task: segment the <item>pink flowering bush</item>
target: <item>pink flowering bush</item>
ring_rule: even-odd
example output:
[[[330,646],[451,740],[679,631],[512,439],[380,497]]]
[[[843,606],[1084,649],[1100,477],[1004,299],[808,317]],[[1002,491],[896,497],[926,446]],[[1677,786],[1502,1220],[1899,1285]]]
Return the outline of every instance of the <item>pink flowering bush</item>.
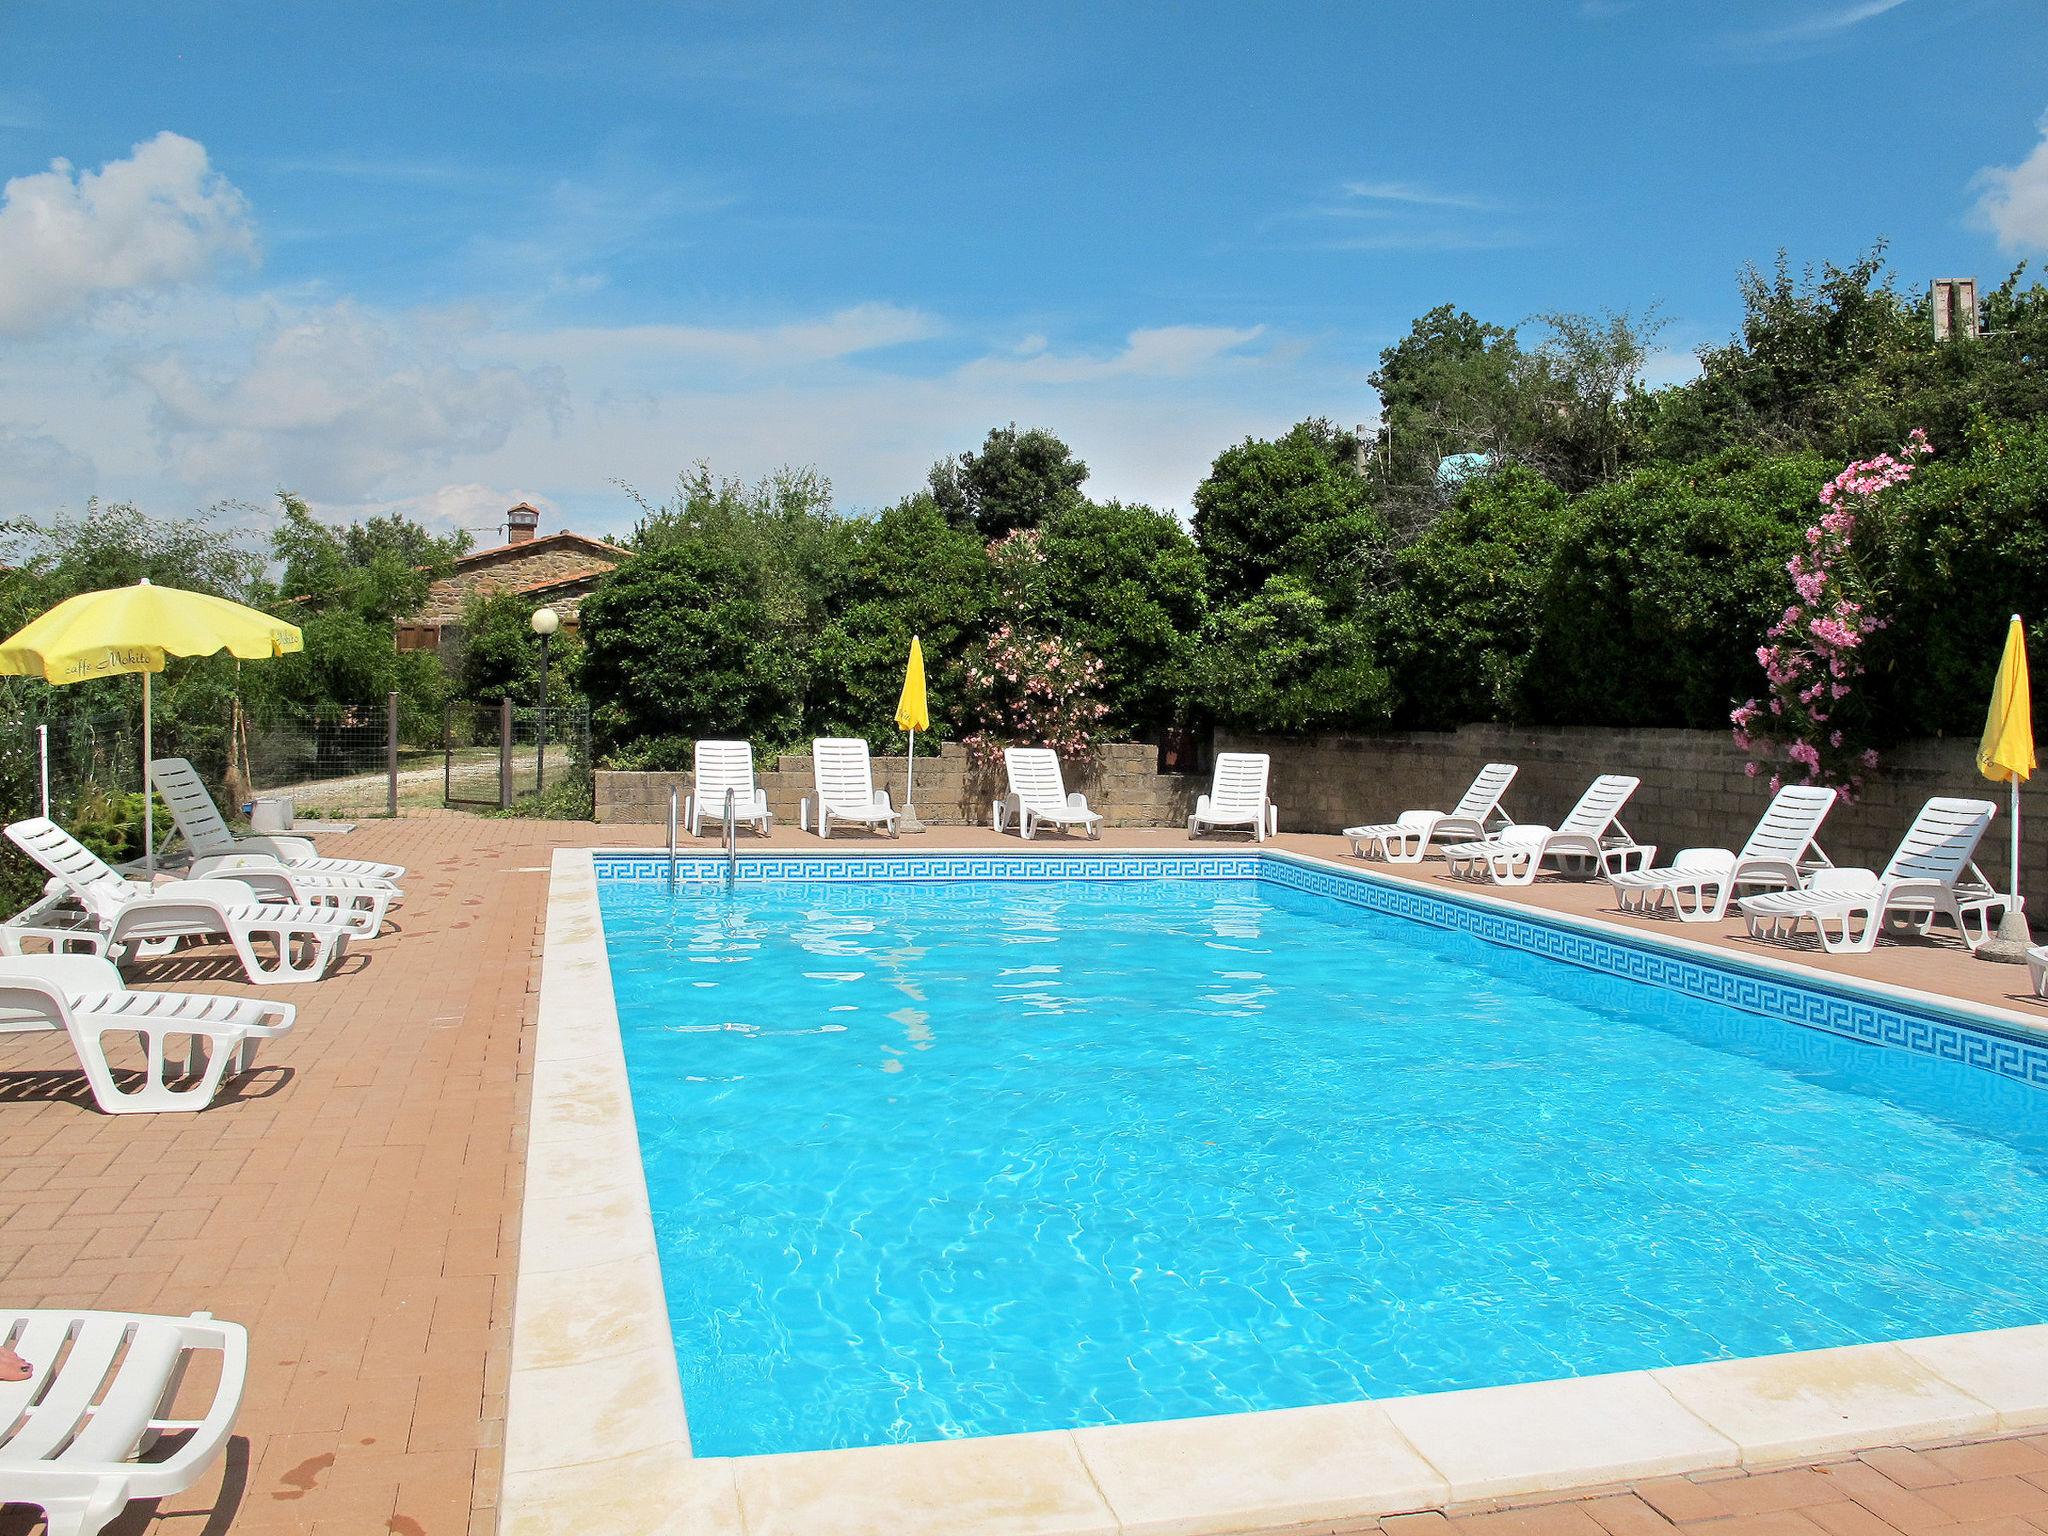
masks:
[[[997,582],[1000,619],[984,644],[970,653],[965,664],[963,714],[967,730],[961,740],[977,770],[993,775],[1001,771],[1003,748],[1013,745],[1050,746],[1067,762],[1082,763],[1091,759],[1108,706],[1101,698],[1104,664],[1082,647],[1033,629],[1026,618],[1037,608],[1045,561],[1038,529],[1018,529],[988,544],[986,553]]]
[[[1806,548],[1786,562],[1794,597],[1755,652],[1768,686],[1762,696],[1746,700],[1731,713],[1735,744],[1752,755],[1746,771],[1752,778],[1768,774],[1773,793],[1787,781],[1828,785],[1853,800],[1878,762],[1877,752],[1861,740],[1856,683],[1868,670],[1867,647],[1873,636],[1887,627],[1885,557],[1892,542],[1883,514],[1883,493],[1911,479],[1916,461],[1932,451],[1925,430],[1916,429],[1897,453],[1851,463],[1819,492],[1824,513],[1805,533]]]

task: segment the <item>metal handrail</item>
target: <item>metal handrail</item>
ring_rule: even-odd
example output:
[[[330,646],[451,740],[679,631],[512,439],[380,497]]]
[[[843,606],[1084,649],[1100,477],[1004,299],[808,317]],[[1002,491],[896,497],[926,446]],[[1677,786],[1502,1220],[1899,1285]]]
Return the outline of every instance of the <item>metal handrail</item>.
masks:
[[[668,820],[668,884],[672,890],[676,881],[679,808],[679,788],[672,786],[669,805]]]
[[[727,862],[726,879],[728,886],[736,882],[737,842],[736,789],[729,786],[725,793],[724,815],[725,819],[725,839]]]

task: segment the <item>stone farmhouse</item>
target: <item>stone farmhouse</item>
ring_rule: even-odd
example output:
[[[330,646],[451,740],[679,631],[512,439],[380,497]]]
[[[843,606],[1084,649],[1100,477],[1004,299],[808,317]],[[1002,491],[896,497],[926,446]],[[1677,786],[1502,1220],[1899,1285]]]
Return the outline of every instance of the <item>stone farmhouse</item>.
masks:
[[[580,602],[603,575],[633,555],[631,550],[594,538],[565,531],[538,535],[539,511],[524,502],[506,512],[507,543],[457,558],[451,573],[433,582],[423,609],[396,622],[398,649],[438,651],[451,666],[459,659],[461,619],[464,607],[473,597],[509,591],[529,600],[532,608],[551,607],[560,615],[565,632],[577,629]]]

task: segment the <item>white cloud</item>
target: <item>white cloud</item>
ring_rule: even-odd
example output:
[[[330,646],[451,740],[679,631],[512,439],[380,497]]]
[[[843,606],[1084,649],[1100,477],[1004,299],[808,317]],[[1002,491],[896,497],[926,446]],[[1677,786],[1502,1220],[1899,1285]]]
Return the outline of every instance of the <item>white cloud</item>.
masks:
[[[929,314],[884,303],[867,303],[840,310],[822,318],[751,328],[656,325],[559,328],[507,336],[503,346],[507,354],[559,362],[640,363],[667,366],[694,361],[762,372],[827,363],[892,346],[928,339],[941,333],[942,326]]]
[[[0,424],[0,517],[42,518],[61,509],[78,509],[93,492],[94,466],[88,457],[43,432],[11,430]]]
[[[1236,328],[1200,326],[1173,326],[1132,331],[1121,349],[1106,356],[1055,353],[1043,348],[1043,338],[1034,337],[1042,346],[1024,356],[991,356],[973,361],[959,371],[965,381],[994,381],[1041,385],[1068,385],[1130,378],[1181,379],[1226,361],[1264,333],[1264,327]]]
[[[168,130],[136,146],[128,158],[110,161],[97,171],[79,171],[60,158],[48,171],[10,179],[0,194],[0,333],[37,331],[73,313],[99,295],[160,289],[203,278],[228,259],[254,260],[256,238],[243,195],[210,166],[203,146]]]
[[[2043,138],[2019,164],[2011,167],[1990,167],[1980,173],[1974,184],[1982,188],[1973,213],[1978,223],[1994,232],[2001,249],[2048,249],[2048,117],[2041,122]]]
[[[1903,6],[1908,0],[1858,0],[1858,3],[1815,14],[1793,23],[1745,34],[1741,41],[1758,45],[1815,44],[1825,42]]]
[[[345,302],[310,310],[282,310],[244,339],[242,355],[209,365],[197,348],[164,348],[129,365],[129,375],[147,391],[156,433],[177,474],[196,485],[257,476],[330,499],[375,496],[399,478],[417,480],[463,456],[487,453],[501,446],[522,422],[551,419],[559,407],[560,380],[549,371],[465,360],[474,322],[430,313],[391,317]]]
[[[1342,191],[1348,197],[1368,202],[1379,202],[1463,209],[1483,209],[1492,206],[1488,201],[1465,194],[1443,192],[1411,183],[1395,181],[1352,181],[1344,184]]]

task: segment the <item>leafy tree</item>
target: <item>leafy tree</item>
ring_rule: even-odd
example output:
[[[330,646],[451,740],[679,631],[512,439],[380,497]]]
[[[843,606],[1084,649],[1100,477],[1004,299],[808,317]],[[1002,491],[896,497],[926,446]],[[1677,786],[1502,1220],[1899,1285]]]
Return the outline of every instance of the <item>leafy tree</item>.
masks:
[[[530,628],[535,602],[517,593],[499,592],[473,597],[465,606],[461,621],[461,658],[457,685],[462,696],[471,699],[511,698],[528,704],[539,698],[540,641]],[[551,709],[571,704],[577,699],[576,680],[583,648],[580,635],[564,628],[553,636],[549,647],[548,694]]]
[[[912,635],[919,636],[926,661],[933,731],[941,740],[955,732],[964,654],[983,629],[991,595],[991,572],[979,537],[950,523],[931,497],[920,492],[873,517],[848,523],[853,551],[838,605],[812,642],[806,729],[819,734],[851,734],[892,749],[901,739],[892,722]]]
[[[277,495],[282,518],[272,535],[272,555],[283,566],[276,594],[286,601],[306,603],[321,611],[346,610],[372,622],[385,622],[418,611],[425,603],[431,583],[451,570],[455,559],[471,547],[469,534],[436,535],[401,514],[389,514],[337,529],[319,521],[301,497],[282,490]]]
[[[1036,528],[1055,513],[1075,503],[1089,470],[1056,435],[1039,427],[1020,432],[1015,424],[990,430],[979,453],[970,451],[934,465],[928,479],[932,499],[954,526],[974,526],[985,539],[995,539],[1018,529]]]
[[[1275,575],[1291,576],[1341,612],[1353,609],[1386,543],[1386,528],[1373,506],[1372,487],[1357,469],[1357,440],[1324,419],[1301,422],[1276,441],[1247,440],[1219,454],[1194,496],[1193,530],[1208,570],[1210,603],[1218,609],[1251,598]]]
[[[1401,720],[1434,729],[1476,721],[1515,721],[1525,717],[1523,679],[1543,621],[1545,586],[1567,512],[1567,498],[1553,483],[1530,470],[1511,468],[1464,487],[1450,511],[1397,557],[1393,587],[1379,603],[1374,629],[1377,648],[1399,682]]]
[[[1797,550],[1831,466],[1818,457],[1730,453],[1697,465],[1651,467],[1575,499],[1552,547],[1539,634],[1523,675],[1528,717],[1545,723],[1714,727],[1725,725],[1730,705],[1755,691],[1756,645],[1787,602],[1786,560]]]
[[[1042,628],[1080,647],[1102,663],[1101,693],[1108,710],[1106,730],[1143,735],[1173,722],[1193,638],[1205,614],[1202,554],[1176,518],[1145,506],[1080,501],[1054,514],[1043,527],[1039,545],[1040,571],[1034,618]]]
[[[1222,725],[1250,731],[1281,733],[1356,729],[1385,721],[1392,703],[1390,679],[1374,661],[1367,631],[1354,619],[1341,616],[1305,582],[1290,576],[1275,576],[1251,599],[1213,614],[1203,628],[1193,664],[1195,706]]]
[[[680,537],[611,571],[582,603],[580,612],[585,649],[581,675],[592,702],[593,745],[599,754],[633,753],[648,766],[680,766],[692,738],[729,735],[780,744],[793,738],[798,725],[798,660],[783,642],[739,552],[701,537]]]

